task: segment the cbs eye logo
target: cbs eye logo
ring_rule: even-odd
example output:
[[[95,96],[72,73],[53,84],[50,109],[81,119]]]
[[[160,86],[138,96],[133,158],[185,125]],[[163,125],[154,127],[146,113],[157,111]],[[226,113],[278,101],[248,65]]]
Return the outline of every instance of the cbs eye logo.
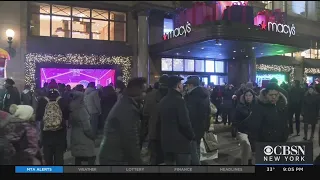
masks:
[[[264,154],[268,156],[273,154],[273,147],[269,146],[265,146],[264,149]]]

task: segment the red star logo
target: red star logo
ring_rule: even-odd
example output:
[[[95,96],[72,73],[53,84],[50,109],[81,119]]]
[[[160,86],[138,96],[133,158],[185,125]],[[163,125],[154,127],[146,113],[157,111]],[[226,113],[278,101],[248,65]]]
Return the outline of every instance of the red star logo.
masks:
[[[265,24],[263,20],[262,23],[258,26],[260,26],[262,30],[266,30],[266,22]]]
[[[163,36],[163,40],[167,40],[167,34],[164,34]]]

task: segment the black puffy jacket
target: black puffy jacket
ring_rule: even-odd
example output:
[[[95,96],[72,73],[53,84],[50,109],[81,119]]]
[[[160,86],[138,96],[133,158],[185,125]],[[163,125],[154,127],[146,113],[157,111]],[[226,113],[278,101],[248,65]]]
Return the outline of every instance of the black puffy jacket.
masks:
[[[251,143],[258,142],[286,142],[288,138],[289,133],[288,124],[287,119],[288,121],[287,106],[287,99],[281,92],[278,102],[274,105],[267,102],[266,98],[263,94],[264,89],[262,89],[258,98],[258,104],[253,107],[251,116],[248,123],[249,127],[249,137],[253,142]]]

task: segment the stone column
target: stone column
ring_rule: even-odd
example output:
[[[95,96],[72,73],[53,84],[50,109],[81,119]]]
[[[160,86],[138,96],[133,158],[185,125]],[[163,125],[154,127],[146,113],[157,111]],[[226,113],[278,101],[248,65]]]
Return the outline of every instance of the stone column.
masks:
[[[231,59],[229,60],[228,61],[228,84],[232,84],[236,86],[240,82],[239,80],[239,76],[238,76],[240,72],[240,64],[241,64],[240,62],[236,60]]]
[[[304,70],[303,66],[301,65],[297,65],[295,66],[294,67],[294,80],[300,80],[298,81],[303,82]]]
[[[254,56],[252,57],[250,57],[249,64],[249,81],[254,82],[256,82],[256,57]]]
[[[149,83],[149,53],[148,49],[149,41],[149,22],[148,24],[149,12],[147,11],[143,11],[138,13],[138,64],[137,68],[138,70],[138,76],[147,78]]]
[[[239,78],[240,82],[238,83],[244,83],[248,82],[249,78],[249,64],[250,64],[248,60],[248,58],[244,58],[240,60],[241,65],[240,66],[241,68],[239,74]]]

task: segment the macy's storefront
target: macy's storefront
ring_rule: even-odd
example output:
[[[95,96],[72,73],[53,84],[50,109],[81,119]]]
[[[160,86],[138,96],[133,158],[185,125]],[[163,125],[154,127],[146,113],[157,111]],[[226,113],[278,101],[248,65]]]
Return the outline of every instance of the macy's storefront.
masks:
[[[150,56],[156,66],[157,74],[173,74],[185,77],[192,75],[198,75],[205,84],[213,83],[216,84],[230,83],[238,85],[239,83],[249,81],[254,81],[261,85],[263,81],[267,81],[275,76],[280,82],[295,80],[295,68],[302,63],[295,57],[286,55],[315,48],[317,44],[311,39],[303,35],[299,34],[299,29],[296,29],[294,24],[287,24],[284,22],[266,21],[266,17],[259,15],[252,19],[252,23],[245,23],[232,20],[221,19],[196,25],[189,19],[178,25],[173,29],[163,34],[162,41],[149,46]]]

